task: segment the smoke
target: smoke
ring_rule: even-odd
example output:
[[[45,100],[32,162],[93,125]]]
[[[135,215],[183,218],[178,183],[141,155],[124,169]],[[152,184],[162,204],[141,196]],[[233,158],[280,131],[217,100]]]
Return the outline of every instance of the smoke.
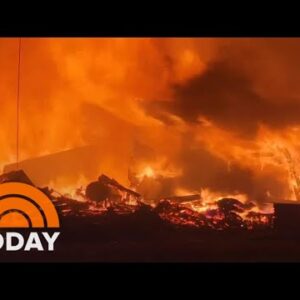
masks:
[[[21,75],[21,129],[20,134],[21,160],[29,159],[78,147],[95,145],[89,155],[79,156],[74,155],[74,162],[81,160],[82,171],[89,180],[93,180],[96,172],[105,172],[123,183],[128,184],[128,170],[134,165],[138,173],[142,168],[151,166],[156,174],[155,189],[150,179],[141,186],[144,193],[157,197],[176,192],[177,187],[193,191],[205,188],[218,192],[231,193],[245,193],[254,200],[265,201],[270,193],[274,198],[289,197],[289,177],[286,164],[276,149],[277,144],[288,147],[295,155],[298,151],[297,132],[300,121],[300,92],[298,83],[300,39],[292,39],[123,39],[114,38],[102,39],[24,39],[22,44]],[[0,132],[2,166],[15,161],[15,111],[18,43],[17,39],[0,39],[0,85],[2,118]],[[53,175],[59,169],[57,176],[67,176],[70,171],[47,164]]]
[[[169,105],[168,109],[188,122],[197,122],[199,116],[204,116],[222,128],[242,134],[253,138],[261,124],[274,128],[295,125],[299,123],[300,102],[276,102],[271,99],[265,99],[256,93],[252,85],[252,81],[236,70],[230,68],[224,63],[217,63],[209,67],[207,71],[202,75],[195,77],[181,86],[174,86],[175,100]]]

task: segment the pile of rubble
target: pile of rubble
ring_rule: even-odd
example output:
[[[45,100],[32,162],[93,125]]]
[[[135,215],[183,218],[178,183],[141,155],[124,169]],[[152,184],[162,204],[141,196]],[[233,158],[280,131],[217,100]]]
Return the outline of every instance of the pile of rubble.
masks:
[[[224,198],[217,201],[216,202],[215,208],[208,208],[201,213],[180,204],[172,203],[171,201],[165,200],[161,201],[154,209],[162,218],[169,221],[174,224],[192,226],[205,229],[213,229],[217,230],[230,229],[255,229],[272,227],[274,215],[272,214],[267,214],[251,211],[253,204],[248,204],[246,205],[236,199],[230,198]]]
[[[149,205],[144,202],[142,195],[132,190],[125,187],[116,181],[105,175],[101,175],[97,181],[92,182],[84,189],[79,189],[75,192],[81,200],[75,199],[69,196],[60,194],[60,193],[48,187],[40,188],[54,203],[63,216],[99,218],[116,215],[138,216],[139,223],[144,221],[149,216],[157,216],[162,220],[173,225],[197,228],[218,230],[229,229],[252,229],[272,227],[274,214],[265,214],[252,210],[255,205],[251,203],[244,204],[237,199],[229,198],[224,198],[217,201],[211,206],[204,210],[193,209],[189,204],[201,202],[201,195],[174,196],[163,199],[157,203]],[[15,181],[35,185],[22,170],[18,170],[0,175],[0,183]]]

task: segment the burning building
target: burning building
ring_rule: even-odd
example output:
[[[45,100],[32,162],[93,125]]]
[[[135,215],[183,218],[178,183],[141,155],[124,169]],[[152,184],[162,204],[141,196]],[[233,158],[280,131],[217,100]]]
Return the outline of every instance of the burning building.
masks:
[[[300,39],[149,39],[42,39],[29,38],[22,41],[20,73],[18,161],[16,162],[16,138],[14,134],[16,121],[16,72],[18,68],[18,39],[0,39],[0,75],[4,84],[0,86],[2,117],[0,136],[0,164],[6,173],[22,168],[37,186],[47,186],[72,199],[108,199],[112,203],[136,203],[142,201],[154,208],[159,207],[159,213],[165,218],[176,221],[183,214],[191,223],[200,224],[205,219],[209,225],[225,218],[225,227],[230,223],[237,227],[245,221],[269,222],[267,204],[283,199],[299,199],[299,181],[298,177],[300,144],[298,139],[300,127],[299,119],[300,107],[297,63]],[[99,174],[108,174],[104,177],[98,178]]]

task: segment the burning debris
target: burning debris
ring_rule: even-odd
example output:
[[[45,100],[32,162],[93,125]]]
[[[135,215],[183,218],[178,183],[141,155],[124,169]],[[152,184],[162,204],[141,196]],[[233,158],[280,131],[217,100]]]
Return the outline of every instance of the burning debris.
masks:
[[[168,197],[162,200],[169,200],[173,202],[180,203],[190,202],[195,201],[199,201],[201,199],[201,195],[197,194],[193,194],[195,195],[178,196],[174,196]]]
[[[144,202],[142,195],[133,190],[126,188],[114,179],[102,174],[97,181],[92,182],[84,188],[77,189],[74,195],[64,195],[48,187],[40,189],[51,198],[64,216],[79,216],[83,217],[94,216],[98,217],[110,215],[128,215],[138,213],[155,215],[164,221],[177,226],[186,226],[195,228],[219,230],[228,229],[246,229],[265,228],[272,227],[273,221],[273,214],[261,212],[252,202],[242,202],[233,198],[223,198],[213,201],[207,202],[198,194],[182,196],[172,196],[162,199],[156,203],[149,205]],[[0,175],[0,182],[17,181],[29,184],[34,185],[23,170],[20,170]]]
[[[257,228],[272,227],[273,214],[265,214],[258,212],[251,211],[253,204],[248,204],[246,205],[236,199],[224,198],[215,202],[213,206],[207,206],[205,210],[201,209],[200,211],[194,210],[183,205],[166,200],[160,202],[155,209],[162,218],[168,220],[172,223],[183,225],[188,225],[203,228],[219,230],[228,229],[250,229]]]

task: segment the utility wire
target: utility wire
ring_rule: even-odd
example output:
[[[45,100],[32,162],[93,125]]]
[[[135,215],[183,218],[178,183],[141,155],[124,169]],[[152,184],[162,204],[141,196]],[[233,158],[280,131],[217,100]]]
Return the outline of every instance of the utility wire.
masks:
[[[17,169],[19,169],[19,157],[20,139],[20,74],[21,56],[21,46],[22,46],[21,42],[21,38],[19,38],[18,41],[18,69],[17,88],[17,102],[16,121],[16,157]]]

